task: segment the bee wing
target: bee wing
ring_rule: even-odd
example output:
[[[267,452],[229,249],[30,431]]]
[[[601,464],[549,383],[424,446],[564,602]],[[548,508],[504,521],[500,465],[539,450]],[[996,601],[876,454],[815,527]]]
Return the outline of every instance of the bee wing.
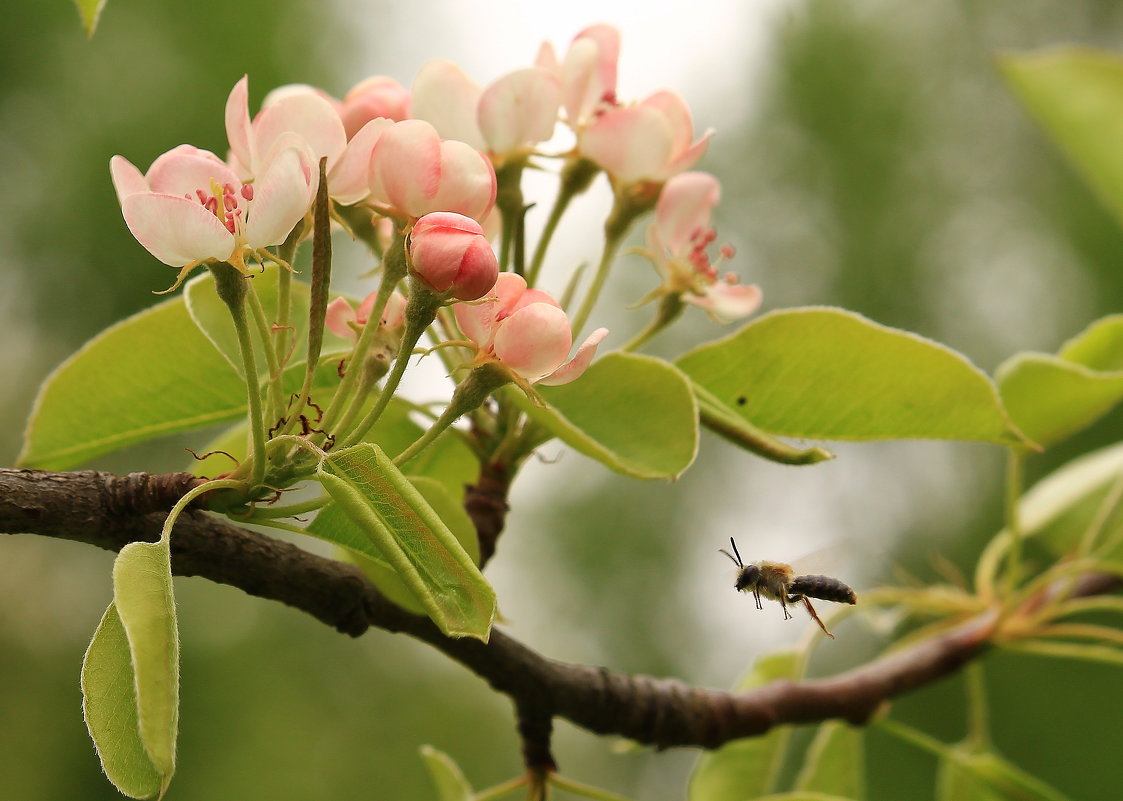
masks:
[[[820,575],[835,577],[853,587],[865,587],[883,580],[889,573],[890,564],[884,553],[879,553],[864,543],[848,538],[842,540],[838,540],[806,553],[790,562],[795,576]]]

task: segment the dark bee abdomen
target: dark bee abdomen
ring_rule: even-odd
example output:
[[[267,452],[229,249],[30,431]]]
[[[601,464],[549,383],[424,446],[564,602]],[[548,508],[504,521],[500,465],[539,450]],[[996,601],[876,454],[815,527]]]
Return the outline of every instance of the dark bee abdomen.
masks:
[[[838,579],[821,575],[807,575],[794,577],[789,586],[789,591],[792,597],[788,600],[798,600],[798,596],[804,596],[839,603],[856,604],[857,598],[856,593],[847,585]]]

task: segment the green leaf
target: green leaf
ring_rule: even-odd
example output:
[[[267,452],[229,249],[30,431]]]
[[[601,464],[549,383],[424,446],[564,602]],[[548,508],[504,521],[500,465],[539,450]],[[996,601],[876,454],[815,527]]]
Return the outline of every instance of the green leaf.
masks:
[[[495,594],[470,557],[437,513],[379,447],[366,442],[324,457],[316,476],[346,515],[367,535],[442,631],[449,636],[470,636],[486,641],[495,615]]]
[[[829,793],[821,793],[808,790],[797,790],[790,793],[776,793],[772,795],[763,795],[751,801],[859,801],[856,799],[849,799],[841,795],[832,795]]]
[[[178,715],[179,690],[178,636],[172,586],[169,545],[165,540],[158,543],[134,542],[124,547],[118,555],[113,568],[114,603],[127,636],[135,678],[137,713],[141,743],[166,787],[174,771]]]
[[[446,431],[417,456],[409,461],[404,468],[407,475],[428,477],[439,481],[458,503],[463,503],[466,485],[478,479],[479,461],[462,437],[453,431]],[[395,457],[420,438],[425,430],[409,418],[410,408],[394,399],[364,440],[376,443],[388,455]]]
[[[698,445],[698,412],[689,383],[674,366],[653,357],[622,353],[610,353],[593,363],[578,380],[562,386],[536,388],[549,405],[544,407],[535,406],[520,390],[507,388],[508,396],[540,425],[578,451],[621,473],[640,478],[674,478],[687,469],[695,457]]]
[[[1119,358],[1123,351],[1123,315],[1112,315],[1094,323],[1064,346],[1057,355],[1026,353],[1016,355],[1001,365],[996,374],[1001,396],[1014,422],[1025,435],[1039,445],[1049,446],[1095,421],[1123,399],[1123,363]]]
[[[1123,156],[1118,143],[1123,140],[1123,59],[1118,54],[1084,47],[1060,47],[1033,53],[1005,55],[999,61],[1001,71],[1013,92],[1118,220],[1123,222]]]
[[[190,320],[182,298],[170,299],[135,315],[102,332],[56,369],[41,387],[25,436],[20,465],[62,471],[94,457],[148,439],[230,420],[245,410],[245,391],[238,376]]]
[[[1123,649],[1104,644],[1063,642],[1052,640],[1015,640],[1002,645],[1008,650],[1056,658],[1095,662],[1123,667]]]
[[[721,403],[726,411],[766,431],[783,436],[853,440],[908,438],[977,440],[1005,444],[1025,444],[1004,411],[993,382],[959,353],[915,334],[883,326],[855,313],[833,308],[806,308],[777,311],[761,316],[727,338],[700,347],[680,357],[675,364]]]
[[[1123,473],[1123,444],[1117,444],[1080,457],[1066,464],[1034,485],[1021,499],[1020,516],[1024,535],[1034,537],[1053,553],[1059,555],[1070,553],[1098,518],[1107,495]],[[1123,513],[1116,509],[1104,519],[1102,531],[1097,541],[1101,543],[1116,543],[1100,555],[1105,558],[1123,559]]]
[[[938,775],[936,798],[940,801],[1067,801],[1066,797],[1039,779],[1029,774],[992,752],[974,752],[963,746],[950,747],[948,757],[942,758]]]
[[[75,0],[75,4],[78,10],[84,30],[88,38],[92,38],[94,34],[102,12],[107,0]]]
[[[245,413],[245,390],[238,373],[192,321],[183,298],[178,296],[139,313],[102,332],[52,372],[41,387],[24,438],[19,465],[50,470],[65,470],[95,457],[146,440],[234,420]],[[339,383],[335,365],[341,351],[326,354],[318,367],[314,396],[324,401]],[[303,377],[304,364],[295,360],[285,371],[286,391],[296,390]]]
[[[697,383],[692,381],[691,386],[697,400],[701,424],[731,442],[762,457],[782,464],[797,465],[813,464],[834,458],[833,454],[821,448],[799,449],[769,435],[739,416]]]
[[[769,792],[777,780],[785,757],[790,731],[789,727],[777,727],[762,736],[733,741],[714,751],[703,753],[696,765],[690,780],[688,791],[688,801],[745,801]],[[736,691],[743,691],[762,686],[776,680],[796,678],[801,670],[801,660],[794,651],[782,651],[761,657],[750,672],[737,684]]]
[[[795,790],[830,793],[857,800],[865,798],[864,753],[863,731],[844,723],[833,721],[821,724],[809,749],[795,785]]]
[[[84,718],[107,777],[122,794],[135,799],[150,799],[158,796],[162,787],[160,775],[145,751],[140,738],[134,675],[128,639],[115,607],[111,602],[98,626],[84,657],[81,676]]]
[[[306,529],[307,533],[338,545],[355,557],[351,560],[360,567],[380,592],[396,604],[416,614],[426,614],[425,607],[403,581],[371,539],[346,514],[337,504],[332,504],[318,512],[316,518]],[[442,484],[433,479],[417,476],[409,476],[410,481],[444,522],[475,564],[479,564],[479,543],[475,527],[459,502],[453,498]]]
[[[419,751],[437,791],[438,801],[472,801],[474,794],[471,786],[454,760],[445,753],[425,744]]]

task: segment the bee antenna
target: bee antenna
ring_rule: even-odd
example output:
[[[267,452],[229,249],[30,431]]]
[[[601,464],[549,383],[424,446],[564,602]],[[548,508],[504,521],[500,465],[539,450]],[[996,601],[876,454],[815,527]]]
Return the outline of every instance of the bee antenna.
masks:
[[[735,555],[736,555],[736,560],[739,565],[743,566],[743,563],[734,540],[733,537],[730,537],[730,541]]]
[[[735,559],[735,557],[724,549],[719,549],[719,552],[724,554],[740,568],[744,567],[743,563],[738,553]],[[734,552],[737,550],[735,544],[733,544]],[[732,544],[732,537],[731,542]]]

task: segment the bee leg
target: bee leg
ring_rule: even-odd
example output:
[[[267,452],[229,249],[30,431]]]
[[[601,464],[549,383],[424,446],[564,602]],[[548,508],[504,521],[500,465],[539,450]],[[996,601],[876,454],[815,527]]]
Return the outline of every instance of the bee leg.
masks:
[[[802,597],[798,600],[802,600],[807,610],[812,618],[818,625],[826,636],[832,639],[835,639],[834,635],[830,633],[823,622],[819,617],[807,597]]]
[[[791,619],[793,617],[789,611],[788,612],[787,603],[784,596],[782,594],[779,598],[784,616],[784,620]]]
[[[762,610],[762,606],[759,593],[758,591],[754,590],[753,593],[754,598],[755,600],[757,610]]]

